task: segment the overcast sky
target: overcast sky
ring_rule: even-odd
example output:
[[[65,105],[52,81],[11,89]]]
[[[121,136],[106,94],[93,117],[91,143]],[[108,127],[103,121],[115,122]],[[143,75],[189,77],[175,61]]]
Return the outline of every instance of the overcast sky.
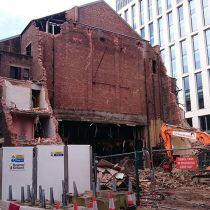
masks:
[[[0,39],[15,35],[20,34],[22,31],[30,21],[30,20],[46,16],[52,14],[64,11],[69,9],[76,5],[78,6],[84,4],[91,2],[95,0],[2,0],[0,6]],[[115,8],[115,0],[105,0],[108,4],[114,8]]]

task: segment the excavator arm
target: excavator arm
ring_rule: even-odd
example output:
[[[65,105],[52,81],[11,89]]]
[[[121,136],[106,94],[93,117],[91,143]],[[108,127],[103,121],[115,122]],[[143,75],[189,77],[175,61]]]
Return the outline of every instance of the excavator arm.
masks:
[[[200,131],[196,131],[196,137],[197,141],[201,144],[208,145],[210,145],[210,135],[206,133]]]
[[[164,144],[165,150],[166,148],[167,155],[169,159],[169,163],[172,163],[173,161],[173,156],[171,150],[172,150],[172,146],[171,137],[172,131],[168,128],[166,124],[163,124],[161,128],[161,130],[160,134],[162,138]]]

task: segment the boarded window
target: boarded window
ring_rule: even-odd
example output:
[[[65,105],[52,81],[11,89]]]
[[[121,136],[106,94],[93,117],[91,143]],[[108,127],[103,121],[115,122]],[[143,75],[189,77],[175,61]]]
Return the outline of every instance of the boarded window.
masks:
[[[31,56],[32,54],[31,48],[31,44],[29,44],[26,48],[26,55]]]
[[[19,67],[11,66],[10,69],[10,78],[16,79],[20,80],[21,78],[21,68]]]
[[[23,74],[23,78],[26,80],[30,79],[29,78],[29,69],[25,68],[24,69]]]

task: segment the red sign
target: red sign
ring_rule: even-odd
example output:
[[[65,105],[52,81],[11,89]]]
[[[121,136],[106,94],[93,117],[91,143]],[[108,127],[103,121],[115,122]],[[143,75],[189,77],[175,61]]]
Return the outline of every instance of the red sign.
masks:
[[[196,170],[198,166],[198,161],[197,156],[188,156],[186,157],[176,157],[176,167],[177,169],[188,170]]]

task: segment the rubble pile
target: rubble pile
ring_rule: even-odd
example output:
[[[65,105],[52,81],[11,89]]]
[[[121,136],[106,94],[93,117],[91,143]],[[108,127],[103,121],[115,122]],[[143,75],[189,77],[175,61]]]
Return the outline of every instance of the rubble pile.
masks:
[[[170,189],[179,187],[184,186],[192,186],[193,184],[192,178],[195,174],[195,172],[191,171],[187,171],[174,168],[171,172],[172,173],[167,173],[162,170],[162,168],[156,168],[154,172],[154,182],[155,188],[159,188]],[[150,188],[152,183],[152,174],[150,170],[149,169],[145,169],[140,171],[140,180],[141,186],[145,191],[149,191]]]
[[[128,178],[130,177],[131,180],[134,185],[135,181],[135,168],[133,164],[133,161],[128,157],[126,157],[119,162],[121,163],[113,164],[108,161],[103,159],[98,162],[97,167],[97,178],[100,182],[102,189],[112,189],[112,184],[114,179],[116,180],[116,184],[118,188],[127,188],[128,186]]]
[[[22,144],[25,145],[59,145],[62,143],[58,140],[60,139],[54,138],[39,138],[41,137],[38,138],[29,140],[26,142]]]
[[[149,169],[139,170],[139,175],[140,185],[143,191],[148,192],[152,190],[163,189],[171,189],[183,186],[192,186],[193,184],[192,178],[195,174],[195,171],[182,170],[174,168],[170,173],[165,171],[161,168],[155,168],[154,173]],[[130,178],[134,187],[135,187],[135,168],[133,162],[129,157],[126,157],[117,164],[113,164],[106,160],[100,160],[97,165],[97,178],[100,182],[103,189],[112,189],[112,185],[114,177],[116,179],[116,183],[118,188],[122,188],[127,187],[128,183],[128,178]]]

